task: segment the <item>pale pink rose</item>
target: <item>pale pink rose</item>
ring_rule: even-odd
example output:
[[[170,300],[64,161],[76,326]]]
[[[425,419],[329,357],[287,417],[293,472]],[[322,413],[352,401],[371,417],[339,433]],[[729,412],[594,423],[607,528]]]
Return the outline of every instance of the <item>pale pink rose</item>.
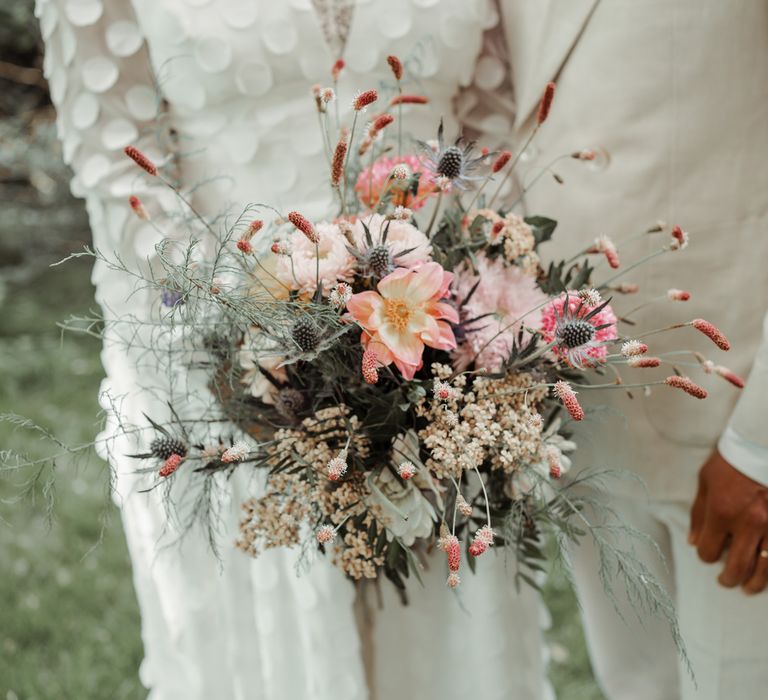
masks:
[[[361,203],[369,209],[374,209],[390,184],[389,192],[393,206],[401,206],[408,207],[414,211],[423,207],[429,197],[437,193],[435,186],[435,175],[428,171],[421,158],[411,155],[406,155],[401,157],[381,158],[375,161],[372,167],[367,167],[362,170],[355,185],[355,190]],[[395,167],[401,164],[406,166],[411,173],[421,173],[418,189],[415,197],[407,187],[408,180],[391,183],[390,178]]]
[[[541,309],[535,310],[547,300],[547,295],[542,292],[532,277],[516,266],[511,266],[502,259],[490,260],[481,254],[477,256],[476,273],[466,266],[458,271],[454,285],[455,296],[461,310],[461,319],[465,326],[465,339],[454,352],[454,361],[457,368],[465,369],[477,355],[476,364],[491,371],[497,371],[509,356],[522,326],[538,329],[541,319]],[[464,302],[479,278],[479,283],[468,302]],[[524,341],[531,336],[524,332]]]
[[[336,224],[322,222],[315,225],[314,229],[319,237],[317,246],[303,235],[292,235],[291,240],[291,254],[278,256],[276,275],[281,282],[292,289],[305,293],[312,293],[316,290],[318,267],[317,257],[319,252],[319,278],[323,285],[323,292],[327,295],[332,287],[339,281],[352,281],[355,259],[347,250],[348,242]]]
[[[448,294],[453,274],[446,272],[438,263],[428,262],[413,270],[399,268],[381,280],[377,286],[378,292],[368,291],[356,294],[349,301],[347,307],[350,313],[363,329],[362,342],[366,348],[375,352],[378,361],[382,366],[394,363],[406,379],[411,380],[423,364],[422,357],[425,345],[442,350],[451,350],[456,347],[456,341],[450,323],[458,323],[458,314],[453,307],[442,301]]]
[[[389,223],[386,245],[393,256],[406,250],[414,249],[405,255],[400,256],[394,259],[395,266],[411,268],[420,263],[427,262],[431,259],[432,248],[426,235],[410,223],[400,220],[392,220],[388,222],[384,216],[377,214],[363,216],[355,223],[352,234],[358,248],[363,251],[368,249],[363,224],[369,228],[374,247],[381,243],[387,223]]]

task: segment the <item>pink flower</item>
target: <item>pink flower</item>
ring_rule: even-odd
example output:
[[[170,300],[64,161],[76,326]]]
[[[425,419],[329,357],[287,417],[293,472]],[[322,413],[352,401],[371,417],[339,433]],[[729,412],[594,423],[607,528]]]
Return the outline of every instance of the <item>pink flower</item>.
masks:
[[[584,419],[585,415],[584,411],[580,404],[572,387],[566,382],[561,380],[555,383],[553,387],[553,393],[563,404],[566,409],[573,420],[580,421]]]
[[[477,364],[492,371],[497,370],[509,356],[514,342],[517,338],[521,325],[536,328],[540,325],[541,311],[535,309],[546,301],[547,297],[536,284],[535,280],[518,267],[506,265],[500,258],[492,262],[482,255],[477,255],[476,274],[466,267],[459,270],[454,285],[455,296],[460,305],[477,283],[476,288],[469,301],[461,306],[461,315],[464,322],[466,339],[455,351],[455,364],[460,369],[466,368],[478,353]]]
[[[182,463],[183,459],[181,455],[174,453],[167,458],[159,472],[159,476],[164,478],[169,476],[175,472]]]
[[[415,196],[408,190],[408,181],[402,181],[391,185],[389,191],[394,206],[403,206],[416,210],[424,206],[429,196],[435,193],[435,176],[427,171],[425,165],[419,157],[410,155],[400,157],[388,158],[380,158],[371,166],[364,168],[361,172],[355,185],[355,190],[361,203],[365,206],[373,209],[378,203],[390,183],[390,177],[394,168],[400,164],[406,164],[412,173],[422,173],[419,183],[418,190]]]
[[[363,329],[362,340],[364,347],[375,347],[377,360],[382,365],[395,364],[405,378],[411,380],[422,365],[422,357],[425,345],[442,350],[451,350],[456,347],[456,341],[449,323],[458,323],[458,314],[454,308],[441,300],[447,295],[453,276],[436,263],[429,262],[414,270],[399,268],[381,280],[377,285],[378,292],[368,291],[356,294],[348,302],[347,307],[353,317]]]
[[[375,214],[357,220],[351,233],[359,250],[364,250],[368,249],[363,223],[367,226],[373,240],[373,247],[378,246],[383,239],[384,232],[389,223],[386,244],[394,259],[394,266],[412,268],[418,264],[430,261],[432,248],[426,235],[407,221],[393,219],[388,222],[383,215]],[[404,255],[397,255],[407,250],[412,251]]]
[[[681,389],[690,395],[698,399],[706,399],[708,394],[705,389],[693,382],[690,378],[681,376],[674,375],[666,378],[665,383],[672,387]]]
[[[541,329],[544,339],[549,343],[555,341],[559,344],[554,348],[554,353],[574,366],[592,365],[605,361],[608,352],[607,343],[617,338],[617,318],[611,307],[607,305],[594,315],[586,318],[595,309],[579,298],[577,292],[564,293],[545,308],[542,315]],[[579,339],[586,339],[585,343],[577,344]],[[588,328],[585,323],[591,325],[594,330]],[[566,308],[566,297],[569,301]]]
[[[726,337],[718,328],[708,321],[701,319],[695,319],[689,323],[691,325],[705,335],[723,351],[728,351],[730,348],[730,343]]]
[[[354,259],[347,249],[348,242],[337,225],[321,221],[315,228],[319,235],[319,241],[317,245],[305,236],[293,236],[291,256],[280,256],[277,263],[276,275],[281,282],[292,289],[311,294],[316,290],[318,266],[317,257],[319,253],[319,278],[323,285],[324,293],[328,294],[338,281],[352,282]]]

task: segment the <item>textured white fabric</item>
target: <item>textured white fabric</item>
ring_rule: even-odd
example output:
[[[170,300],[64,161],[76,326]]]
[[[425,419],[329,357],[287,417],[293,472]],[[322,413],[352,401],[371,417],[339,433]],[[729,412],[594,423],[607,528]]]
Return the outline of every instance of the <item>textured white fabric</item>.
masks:
[[[764,485],[768,485],[768,447],[753,443],[745,439],[729,425],[722,434],[718,442],[718,450],[728,463],[735,467],[744,474],[753,480]]]
[[[358,634],[354,587],[323,559],[302,576],[296,576],[294,552],[271,551],[254,562],[232,548],[240,502],[259,488],[243,474],[221,484],[214,498],[223,523],[217,534],[221,563],[211,554],[205,533],[195,529],[177,544],[184,522],[169,521],[158,493],[142,494],[136,462],[124,456],[144,450],[149,436],[120,437],[114,405],[124,426],[145,425],[144,412],[161,422],[169,418],[168,402],[187,415],[212,412],[201,373],[180,371],[169,379],[154,370],[150,332],[131,337],[129,328],[113,323],[104,347],[103,405],[111,414],[101,450],[117,472],[117,488],[141,607],[146,658],[140,672],[153,700],[267,699],[272,700],[349,700],[427,697],[537,698],[545,696],[538,599],[530,590],[517,597],[501,556],[486,558],[483,577],[465,576],[466,584],[458,599],[444,587],[444,558],[432,560],[427,590],[414,590],[412,606],[402,608],[383,582],[384,610],[370,604],[367,623]],[[86,198],[95,245],[108,255],[118,253],[128,265],[156,265],[154,245],[165,235],[186,240],[188,213],[122,154],[123,146],[133,143],[158,162],[175,165],[197,208],[207,217],[238,213],[248,202],[263,202],[311,216],[325,215],[332,199],[323,177],[326,167],[309,88],[314,82],[327,83],[331,62],[311,0],[38,0],[37,9],[47,49],[45,63],[66,160],[74,167],[73,193]],[[432,108],[405,108],[414,136],[433,138],[436,116],[443,114],[452,130],[453,97],[472,81],[485,30],[497,24],[497,12],[487,0],[359,0],[346,53],[347,68],[340,99],[345,110],[357,89],[376,87],[387,74],[386,55],[393,52],[408,62],[408,91],[429,93]],[[99,262],[92,273],[99,303],[112,321],[130,314],[146,321],[159,302],[148,290],[134,290],[131,280]],[[499,84],[501,70],[496,56],[484,54],[477,80],[490,90]],[[130,194],[138,194],[153,217],[153,225],[136,219],[126,204]],[[194,486],[182,469],[175,478],[177,491]],[[364,651],[374,680],[369,687],[363,662]],[[511,123],[511,115],[495,126],[503,132]]]
[[[657,543],[667,563],[666,568],[648,546],[640,549],[650,567],[675,597],[686,647],[694,673],[693,679],[679,660],[667,626],[659,620],[639,619],[625,600],[620,600],[623,620],[605,599],[597,574],[599,566],[597,550],[587,541],[573,551],[572,562],[595,674],[608,700],[751,700],[765,697],[768,677],[764,639],[768,616],[764,593],[756,597],[721,587],[717,582],[717,572],[723,564],[703,564],[687,542],[689,503],[620,498],[612,503],[623,523],[648,535]]]
[[[768,314],[766,314],[763,325],[763,339],[757,354],[744,390],[732,414],[727,427],[719,442],[719,448],[726,460],[753,480],[768,485],[768,433],[765,426],[765,414],[763,408],[768,391]]]
[[[748,441],[767,447],[762,406],[768,387],[768,342],[763,341],[762,327],[768,301],[768,248],[767,171],[763,164],[768,143],[768,4],[757,1],[673,0],[666,2],[627,2],[623,0],[505,0],[502,19],[508,36],[518,108],[516,123],[519,143],[531,127],[543,81],[556,78],[557,90],[552,109],[524,163],[523,178],[528,181],[558,157],[587,147],[606,154],[589,164],[566,158],[554,166],[564,184],[543,176],[526,197],[526,209],[560,220],[552,258],[566,257],[590,246],[598,235],[610,235],[618,244],[624,267],[663,246],[674,223],[690,232],[690,245],[681,252],[662,256],[618,280],[640,284],[640,293],[628,298],[613,294],[616,308],[624,311],[665,296],[670,287],[690,291],[690,302],[652,302],[632,316],[637,325],[621,327],[627,335],[701,317],[718,325],[732,343],[726,354],[691,327],[653,336],[647,341],[654,356],[683,348],[693,350],[745,377],[752,370],[743,394],[720,377],[705,374],[682,356],[678,368],[706,387],[710,398],[698,402],[683,392],[660,386],[648,397],[583,391],[579,397],[592,409],[602,405],[626,419],[621,465],[641,475],[657,497],[683,500],[695,493],[697,472],[734,414],[731,426]],[[596,466],[615,464],[614,440],[597,417],[576,441],[602,443]],[[667,364],[659,369],[621,370],[626,382],[663,378],[672,372]],[[603,260],[595,255],[597,284],[614,274]],[[663,234],[641,236],[657,219],[668,223]]]
[[[559,220],[557,258],[577,253],[605,233],[617,241],[624,266],[660,248],[674,223],[690,232],[690,247],[632,271],[623,281],[640,284],[640,293],[626,300],[615,294],[616,307],[623,310],[663,297],[669,288],[683,288],[692,294],[689,303],[652,303],[633,316],[638,325],[621,328],[628,335],[702,316],[719,326],[732,342],[727,355],[690,327],[649,337],[650,354],[659,355],[682,348],[694,350],[744,376],[752,370],[743,395],[718,376],[706,376],[681,357],[680,367],[711,392],[706,402],[659,385],[651,395],[581,391],[580,398],[590,412],[573,435],[579,446],[572,474],[585,467],[628,469],[647,481],[652,500],[633,479],[616,480],[609,490],[610,503],[623,523],[646,532],[660,545],[669,562],[670,573],[657,565],[656,573],[676,595],[682,630],[698,680],[700,691],[678,669],[668,630],[653,621],[623,623],[599,588],[597,554],[587,541],[573,553],[576,577],[595,669],[610,700],[743,700],[768,696],[765,593],[753,598],[717,585],[718,567],[701,564],[687,542],[688,512],[696,490],[696,476],[727,424],[752,444],[768,447],[763,405],[768,389],[768,346],[761,329],[768,301],[767,171],[763,165],[768,148],[768,6],[765,2],[702,0],[629,1],[623,0],[509,0],[504,3],[504,24],[508,35],[518,107],[517,128],[522,137],[531,127],[542,80],[557,79],[557,91],[550,114],[526,160],[531,178],[558,156],[589,147],[601,155],[591,164],[567,159],[554,166],[565,184],[543,177],[525,201],[530,213],[544,212]],[[671,369],[621,371],[626,382],[665,378]],[[598,284],[613,274],[604,261],[594,257]],[[639,235],[659,219],[668,222],[663,235]]]

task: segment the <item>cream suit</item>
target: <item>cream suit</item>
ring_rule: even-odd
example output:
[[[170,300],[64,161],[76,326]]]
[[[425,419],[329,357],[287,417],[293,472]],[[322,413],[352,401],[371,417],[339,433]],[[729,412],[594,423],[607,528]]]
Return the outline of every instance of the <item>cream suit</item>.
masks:
[[[710,391],[704,402],[667,387],[656,387],[651,396],[581,392],[581,398],[593,411],[577,433],[579,465],[628,469],[644,477],[650,495],[616,485],[612,503],[624,521],[647,532],[658,542],[670,563],[670,572],[656,568],[676,597],[682,629],[698,684],[676,668],[676,653],[662,624],[622,623],[599,589],[596,554],[588,544],[574,551],[574,567],[595,669],[608,699],[726,698],[736,700],[768,697],[768,606],[765,595],[749,598],[740,592],[717,587],[717,568],[701,563],[686,542],[689,508],[695,493],[697,471],[729,426],[720,450],[739,470],[768,484],[768,423],[763,403],[768,391],[768,341],[763,339],[763,320],[768,304],[768,3],[761,0],[506,0],[502,4],[517,107],[517,144],[533,127],[537,102],[547,80],[557,80],[557,92],[552,110],[520,175],[525,183],[556,156],[584,148],[603,148],[611,155],[607,167],[595,168],[571,159],[555,167],[564,185],[547,176],[526,196],[526,210],[558,218],[557,247],[545,252],[559,258],[580,251],[601,234],[618,241],[651,226],[658,219],[682,226],[691,236],[690,246],[629,273],[624,280],[641,285],[640,294],[615,300],[616,309],[626,311],[675,287],[691,291],[691,302],[660,302],[633,316],[638,325],[619,329],[626,335],[700,317],[714,321],[732,341],[727,355],[690,327],[648,338],[653,356],[680,348],[695,349],[750,380],[741,394],[722,379],[681,364],[680,368]],[[618,249],[625,266],[667,243],[667,233],[648,235]],[[670,375],[668,366],[658,370],[633,370],[623,373],[626,381]],[[596,257],[598,283],[614,272]]]

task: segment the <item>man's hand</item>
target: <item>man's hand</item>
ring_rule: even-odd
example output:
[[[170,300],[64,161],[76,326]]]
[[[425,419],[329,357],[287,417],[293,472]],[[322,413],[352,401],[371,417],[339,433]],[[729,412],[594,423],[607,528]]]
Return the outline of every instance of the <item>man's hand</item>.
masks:
[[[768,488],[752,480],[731,466],[716,450],[700,470],[697,495],[692,508],[689,542],[697,548],[699,556],[704,562],[715,563],[727,548],[728,552],[725,565],[718,579],[720,584],[726,587],[741,585],[747,593],[760,593],[768,584],[768,558],[759,554],[768,548]]]

